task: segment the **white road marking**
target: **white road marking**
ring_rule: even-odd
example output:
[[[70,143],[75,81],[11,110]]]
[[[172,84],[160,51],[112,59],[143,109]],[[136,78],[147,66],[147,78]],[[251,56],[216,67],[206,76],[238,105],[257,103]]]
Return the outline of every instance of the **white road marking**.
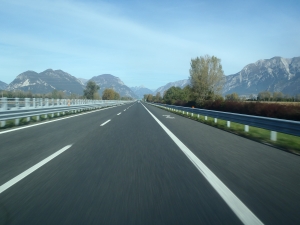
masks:
[[[127,109],[123,110],[126,111],[126,110]]]
[[[107,120],[107,121],[100,125],[101,126],[103,126],[112,120]]]
[[[168,119],[174,119],[174,117],[172,117],[169,115],[162,115],[164,116]]]
[[[41,125],[54,122],[62,120],[71,118],[87,114],[96,112],[109,109],[116,107],[119,107],[117,106],[112,106],[112,107],[101,109],[89,112],[83,113],[76,115],[66,117],[62,118],[54,119],[50,121],[47,121],[36,124],[26,126],[13,129],[0,132],[0,134],[8,133],[11,132],[24,129],[32,127]]]
[[[142,104],[147,111],[169,136],[182,151],[189,159],[195,166],[199,171],[207,180],[218,193],[227,204],[241,221],[245,224],[263,224],[241,200],[221,181],[202,161],[190,150],[159,120]]]
[[[30,174],[44,165],[71,147],[73,145],[68,145],[63,148],[59,150],[53,154],[49,156],[43,160],[31,167],[17,176],[5,183],[1,186],[0,187],[0,194],[18,182]]]
[[[121,112],[117,114],[118,115],[122,114],[121,113]]]

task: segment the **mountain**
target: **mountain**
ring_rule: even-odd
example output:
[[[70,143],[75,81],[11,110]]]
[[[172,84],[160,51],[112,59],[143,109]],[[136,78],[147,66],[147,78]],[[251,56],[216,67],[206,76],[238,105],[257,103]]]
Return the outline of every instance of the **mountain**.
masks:
[[[294,95],[300,93],[300,57],[295,57],[290,59],[279,57],[275,57],[268,59],[260,60],[254,63],[249,64],[244,67],[241,71],[235,74],[226,76],[226,82],[223,91],[225,95],[231,93],[235,92],[240,95],[244,95],[257,94],[262,91],[279,92],[286,94]]]
[[[105,88],[111,88],[113,89],[120,94],[121,97],[130,97],[136,99],[139,97],[127,86],[117,77],[114,76],[110,74],[101,74],[103,75],[95,76],[89,80],[93,81],[100,86],[100,88],[99,93],[101,97],[103,92]]]
[[[58,90],[63,91],[69,94],[72,93],[82,95],[84,87],[81,82],[75,77],[61,70],[56,70],[48,69],[43,72],[39,73],[32,71],[27,71],[19,75],[10,83],[6,89],[10,91],[16,90],[29,91],[33,93],[42,93],[40,94],[52,92],[54,90]]]
[[[8,84],[4,83],[5,82],[0,81],[0,90],[5,90],[7,88]]]
[[[82,78],[77,78],[82,84],[83,85],[85,86],[88,81],[88,79]]]
[[[167,83],[166,85],[159,87],[155,92],[154,90],[154,94],[158,93],[159,91],[162,96],[163,96],[164,92],[169,89],[169,88],[173,86],[176,87],[184,88],[186,86],[190,84],[190,83],[189,79],[183,79],[185,80],[181,80],[173,82]]]
[[[153,91],[143,86],[135,86],[137,87],[132,87],[130,88],[135,94],[136,95],[140,98],[138,99],[142,99],[143,98],[145,94],[153,94]]]

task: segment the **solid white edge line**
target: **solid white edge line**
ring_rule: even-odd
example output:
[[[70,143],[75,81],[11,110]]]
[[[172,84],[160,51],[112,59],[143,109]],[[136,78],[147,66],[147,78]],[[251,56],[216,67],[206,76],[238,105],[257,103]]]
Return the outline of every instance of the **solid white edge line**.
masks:
[[[100,126],[104,126],[106,124],[111,121],[111,120],[112,119],[108,120],[100,125]]]
[[[0,134],[11,132],[24,129],[32,127],[41,125],[54,122],[62,120],[71,118],[87,114],[96,112],[105,110],[110,109],[115,107],[119,107],[117,106],[114,106],[106,108],[93,111],[79,114],[78,115],[74,115],[62,118],[54,119],[50,121],[47,121],[36,124],[26,126],[12,129],[10,130],[1,131]]]
[[[195,155],[194,155],[192,151],[187,148],[174,134],[159,120],[142,104],[147,111],[169,136],[190,160],[195,166],[199,171],[207,180],[222,198],[232,210],[241,221],[245,224],[263,224],[252,212],[224,183]]]
[[[116,114],[118,115],[122,114],[120,113]]]
[[[12,179],[0,186],[0,194],[15,184],[20,181],[27,176],[44,165],[71,147],[73,145],[68,145],[63,148],[59,150],[33,166],[28,169]]]

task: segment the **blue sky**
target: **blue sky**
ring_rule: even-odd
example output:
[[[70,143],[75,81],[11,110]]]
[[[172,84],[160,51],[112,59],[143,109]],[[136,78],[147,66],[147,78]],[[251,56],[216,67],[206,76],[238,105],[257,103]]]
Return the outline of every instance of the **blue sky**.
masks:
[[[261,59],[266,59],[278,56],[289,58],[300,56],[300,0],[270,1],[251,1],[192,0],[182,1],[174,0],[170,1],[146,0],[112,1],[72,0],[34,0],[30,1],[0,0],[0,80],[9,83],[19,74],[28,70],[41,72],[49,68],[62,70],[74,76],[88,79],[94,76],[106,73],[112,74],[120,78],[127,86],[136,86],[143,85],[153,90],[169,82],[189,78],[190,59],[207,54],[219,57],[226,75],[237,73],[246,65]]]

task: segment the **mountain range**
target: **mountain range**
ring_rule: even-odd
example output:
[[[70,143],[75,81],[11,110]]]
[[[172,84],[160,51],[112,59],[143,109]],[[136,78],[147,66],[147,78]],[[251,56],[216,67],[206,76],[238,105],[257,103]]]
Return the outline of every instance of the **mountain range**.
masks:
[[[5,82],[0,81],[0,90],[5,90],[7,88],[8,84],[4,83]]]
[[[127,86],[120,80],[121,79],[110,74],[102,74],[104,75],[95,76],[90,79],[90,81],[93,81],[100,86],[100,88],[99,93],[101,97],[103,92],[106,88],[111,88],[113,89],[121,95],[119,96],[123,96],[130,97],[136,99],[139,97]]]
[[[139,99],[142,99],[143,98],[145,94],[153,94],[153,91],[147,88],[142,85],[141,86],[131,87],[130,89],[137,95]]]
[[[71,93],[80,94],[82,95],[84,88],[81,82],[75,77],[61,70],[56,70],[48,69],[40,73],[32,71],[27,71],[19,75],[7,86],[6,90],[10,91],[17,90],[21,90],[27,92],[29,91],[33,93],[38,93],[45,94],[53,91],[54,90],[60,90],[70,94]]]
[[[240,95],[248,96],[252,94],[255,95],[262,91],[279,92],[286,94],[294,95],[300,93],[300,57],[295,57],[290,59],[279,57],[274,57],[270,59],[264,59],[247,65],[238,73],[226,76],[226,80],[223,91],[224,95],[236,92]],[[8,85],[5,83],[0,81],[0,89],[13,91],[16,90],[30,91],[33,93],[48,93],[54,90],[61,90],[67,93],[74,93],[82,96],[82,94],[88,79],[82,78],[77,78],[61,70],[55,70],[49,69],[39,73],[32,71],[27,71],[19,75]],[[103,90],[106,88],[112,88],[122,96],[126,96],[134,98],[143,98],[144,94],[152,94],[154,95],[160,91],[161,96],[168,89],[173,86],[183,88],[190,83],[189,79],[186,79],[168,83],[165,85],[160,87],[154,91],[142,86],[128,88],[121,79],[110,74],[103,74],[101,75],[92,77],[90,80],[95,81],[100,87],[99,94],[102,95]]]
[[[294,95],[300,93],[300,57],[296,57],[289,59],[284,58],[280,57],[274,57],[270,59],[258,60],[257,62],[246,65],[241,71],[235,74],[226,76],[226,81],[223,92],[225,95],[231,93],[235,92],[241,95],[245,95],[256,94],[262,91],[279,92],[286,94]]]

